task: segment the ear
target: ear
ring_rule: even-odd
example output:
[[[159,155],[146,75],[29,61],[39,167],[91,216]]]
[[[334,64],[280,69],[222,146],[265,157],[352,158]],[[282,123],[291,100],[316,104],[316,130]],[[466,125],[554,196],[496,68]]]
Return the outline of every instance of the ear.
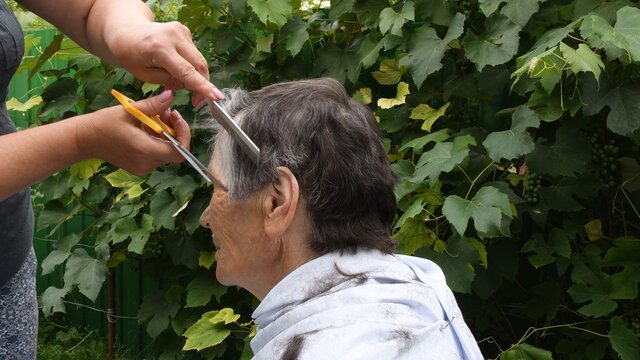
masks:
[[[265,217],[265,232],[269,237],[276,238],[284,234],[292,224],[295,216],[299,201],[299,185],[297,180],[293,173],[286,167],[277,167],[278,175],[274,182],[266,188],[262,204]]]

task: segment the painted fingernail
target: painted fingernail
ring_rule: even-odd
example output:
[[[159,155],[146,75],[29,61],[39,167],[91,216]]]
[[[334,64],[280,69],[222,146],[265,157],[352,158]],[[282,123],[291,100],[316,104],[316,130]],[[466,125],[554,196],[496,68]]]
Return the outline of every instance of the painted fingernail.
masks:
[[[195,108],[196,111],[200,110],[206,103],[206,99],[204,99],[198,103]]]
[[[223,93],[218,89],[214,87],[212,90],[213,91],[213,95],[218,99],[224,99],[225,97]]]
[[[161,102],[165,102],[169,100],[172,96],[172,91],[170,90],[164,90],[159,96],[160,103]]]

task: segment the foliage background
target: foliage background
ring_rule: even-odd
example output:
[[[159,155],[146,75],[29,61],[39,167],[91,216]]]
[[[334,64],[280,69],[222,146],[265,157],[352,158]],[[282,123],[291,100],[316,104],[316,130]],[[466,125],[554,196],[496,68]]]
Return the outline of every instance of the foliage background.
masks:
[[[509,359],[635,359],[640,351],[640,309],[637,297],[640,278],[640,72],[640,9],[637,1],[545,0],[422,1],[344,0],[325,2],[290,0],[149,0],[148,4],[162,21],[179,20],[190,28],[198,45],[209,60],[215,85],[255,89],[278,81],[331,75],[343,82],[354,98],[370,106],[380,121],[391,162],[399,178],[396,190],[399,211],[393,234],[403,253],[429,258],[441,266],[486,357]],[[139,307],[138,320],[154,342],[141,356],[171,358],[248,358],[251,354],[247,343],[254,330],[249,318],[256,301],[243,290],[223,287],[215,281],[213,250],[209,234],[198,227],[198,218],[209,199],[210,190],[188,166],[164,167],[141,179],[96,160],[89,159],[40,183],[34,190],[39,230],[51,235],[80,215],[90,218],[81,232],[61,238],[42,264],[43,275],[62,268],[64,281],[41,294],[44,315],[65,311],[64,298],[79,293],[93,301],[105,286],[109,271],[139,260],[150,275],[162,280],[158,290],[146,294]],[[21,70],[48,79],[48,85],[25,99],[8,102],[13,111],[37,110],[40,124],[115,104],[108,91],[113,87],[135,99],[159,90],[87,55],[59,35],[38,56],[26,59]],[[208,114],[191,109],[186,92],[180,91],[173,105],[193,121]],[[195,130],[192,150],[207,162],[206,135]],[[61,55],[70,61],[63,67],[43,71],[41,65]]]

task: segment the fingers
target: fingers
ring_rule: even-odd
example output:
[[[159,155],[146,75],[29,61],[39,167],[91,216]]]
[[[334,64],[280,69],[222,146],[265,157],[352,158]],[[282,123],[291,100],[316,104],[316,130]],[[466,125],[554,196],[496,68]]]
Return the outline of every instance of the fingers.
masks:
[[[175,130],[176,134],[176,140],[182,144],[185,148],[190,149],[190,128],[187,122],[184,120],[179,112],[173,109],[169,117],[170,126]]]
[[[159,95],[135,102],[134,106],[141,111],[151,117],[157,114],[164,118],[168,116],[173,99],[173,95],[171,90],[166,90],[159,94]]]

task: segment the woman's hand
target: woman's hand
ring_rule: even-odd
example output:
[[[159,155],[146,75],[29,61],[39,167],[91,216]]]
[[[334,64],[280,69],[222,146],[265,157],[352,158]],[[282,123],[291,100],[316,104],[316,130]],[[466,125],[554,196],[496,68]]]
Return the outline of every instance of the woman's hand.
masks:
[[[76,141],[82,158],[91,157],[97,157],[137,175],[144,175],[159,166],[171,163],[177,163],[185,161],[170,142],[162,137],[149,135],[157,135],[154,131],[147,128],[138,120],[127,113],[121,105],[100,110],[90,114],[78,117],[71,121],[77,121]],[[176,134],[175,138],[187,149],[190,144],[190,127],[177,111],[170,111],[169,107],[173,99],[170,91],[166,91],[161,94],[132,104],[148,116],[160,115],[162,120],[175,130]]]

